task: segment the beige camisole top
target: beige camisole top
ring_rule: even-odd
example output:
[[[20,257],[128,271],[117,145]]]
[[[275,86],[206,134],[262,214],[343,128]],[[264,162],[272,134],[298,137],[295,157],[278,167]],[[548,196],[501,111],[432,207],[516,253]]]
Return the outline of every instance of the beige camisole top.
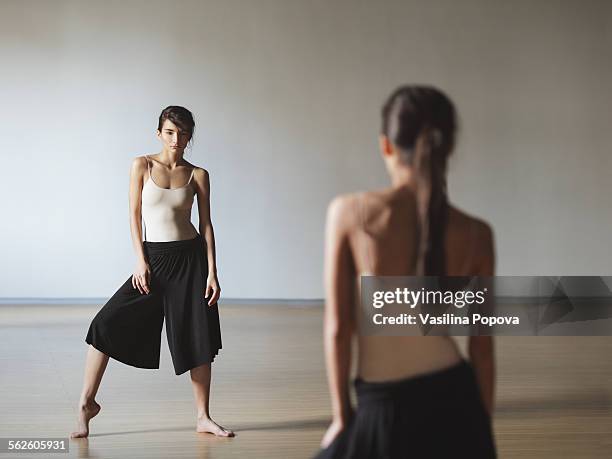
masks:
[[[141,209],[144,226],[144,240],[152,242],[163,242],[192,239],[199,235],[191,220],[191,212],[195,190],[192,183],[192,179],[195,168],[193,168],[188,181],[184,186],[177,188],[164,188],[157,185],[152,176],[151,159],[146,155],[149,176],[142,189],[142,204]]]

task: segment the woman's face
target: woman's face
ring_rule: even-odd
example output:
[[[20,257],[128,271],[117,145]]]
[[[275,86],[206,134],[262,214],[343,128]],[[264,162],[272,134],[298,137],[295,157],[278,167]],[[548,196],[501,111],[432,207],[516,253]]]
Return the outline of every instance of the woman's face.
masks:
[[[164,120],[161,131],[157,131],[158,138],[160,138],[165,149],[172,151],[183,151],[190,139],[189,133],[182,132],[176,125],[169,120]]]

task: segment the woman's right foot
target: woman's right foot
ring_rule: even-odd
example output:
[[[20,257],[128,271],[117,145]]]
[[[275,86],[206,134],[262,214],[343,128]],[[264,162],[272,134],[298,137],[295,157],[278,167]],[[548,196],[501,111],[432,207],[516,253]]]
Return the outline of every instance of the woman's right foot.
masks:
[[[97,402],[93,401],[79,406],[79,412],[77,424],[77,430],[71,433],[70,438],[83,438],[88,436],[89,432],[89,421],[98,414],[101,408]]]
[[[196,431],[200,433],[211,433],[217,436],[224,437],[234,437],[235,433],[230,429],[228,429],[218,424],[209,417],[202,417],[197,419],[197,424]]]

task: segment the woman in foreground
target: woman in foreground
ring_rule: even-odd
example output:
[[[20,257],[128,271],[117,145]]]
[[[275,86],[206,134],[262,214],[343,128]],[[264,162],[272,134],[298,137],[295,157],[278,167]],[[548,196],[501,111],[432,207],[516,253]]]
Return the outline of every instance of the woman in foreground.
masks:
[[[392,185],[382,190],[336,197],[329,206],[327,218],[325,254],[325,291],[324,343],[333,414],[333,420],[322,440],[317,458],[496,457],[492,428],[494,388],[494,357],[492,337],[475,335],[469,339],[469,362],[463,359],[451,336],[367,336],[356,333],[360,275],[387,276],[492,276],[494,271],[494,242],[490,226],[450,205],[446,191],[447,160],[455,145],[456,115],[452,102],[439,90],[426,86],[402,86],[392,93],[383,108],[380,148]],[[355,391],[357,395],[357,410],[353,413],[349,395],[351,346],[354,335],[357,343]]]

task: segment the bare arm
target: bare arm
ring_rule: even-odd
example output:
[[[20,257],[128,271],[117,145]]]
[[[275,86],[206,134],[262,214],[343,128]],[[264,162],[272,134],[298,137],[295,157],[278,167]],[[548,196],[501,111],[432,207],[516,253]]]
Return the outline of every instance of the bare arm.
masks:
[[[130,228],[133,246],[138,262],[146,262],[142,241],[142,223],[141,202],[145,171],[147,170],[146,160],[141,157],[137,157],[132,161],[130,174],[129,197],[129,206]]]
[[[472,362],[478,380],[483,402],[488,413],[492,416],[494,405],[495,365],[494,344],[492,336],[470,336],[468,348],[470,361]],[[477,275],[482,276],[493,276],[495,269],[495,255],[493,234],[491,229],[487,224],[484,236],[485,248],[483,255],[481,258]]]
[[[150,281],[150,268],[145,256],[142,239],[142,215],[141,211],[142,197],[142,191],[145,173],[147,169],[146,159],[142,157],[137,157],[132,162],[130,175],[129,198],[129,207],[130,229],[133,247],[136,254],[136,265],[132,279],[132,285],[139,290],[141,294],[148,294],[150,291],[149,285]]]
[[[212,295],[209,301],[209,305],[214,304],[218,299],[220,295],[220,289],[217,277],[216,255],[214,231],[211,220],[210,203],[210,186],[209,175],[206,170],[198,168],[194,172],[194,180],[196,184],[196,188],[199,217],[199,231],[206,243],[207,253],[208,268],[207,287],[206,296]]]
[[[349,228],[348,221],[352,213],[349,198],[341,197],[333,200],[328,209],[325,236],[324,278],[325,290],[324,335],[324,346],[329,388],[331,397],[334,422],[340,426],[344,426],[351,414],[351,410],[349,394],[349,386],[351,351],[351,340],[354,327],[353,310],[353,293],[355,270],[349,244]]]

